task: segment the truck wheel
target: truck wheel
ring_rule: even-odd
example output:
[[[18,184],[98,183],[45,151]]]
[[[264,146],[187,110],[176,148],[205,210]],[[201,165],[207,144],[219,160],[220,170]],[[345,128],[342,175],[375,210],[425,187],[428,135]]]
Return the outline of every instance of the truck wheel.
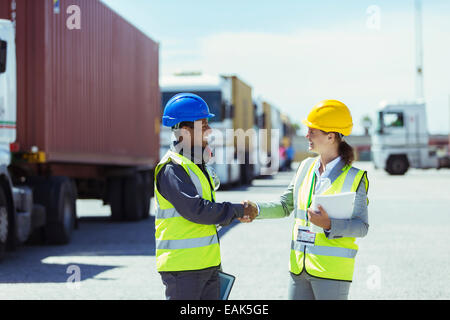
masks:
[[[48,178],[38,176],[27,178],[27,184],[33,188],[33,194],[34,202],[45,207],[46,213],[46,224],[43,228],[43,233],[46,243],[51,244],[66,244],[70,242],[71,235],[76,222],[76,191],[70,178],[57,176]],[[34,232],[32,238],[37,237],[36,239],[29,239],[33,242],[33,240],[39,241],[41,231],[39,229]]]
[[[125,178],[124,187],[124,198],[123,196],[125,215],[125,220],[130,221],[137,221],[143,218],[144,212],[144,186],[143,177],[138,172],[133,175]]]
[[[7,207],[6,197],[5,195],[2,187],[0,187],[0,261],[4,258],[9,232],[10,225],[9,222],[9,217]]]
[[[108,183],[109,202],[111,209],[111,217],[113,221],[136,221],[147,218],[149,217],[150,201],[154,191],[153,188],[153,176],[151,171],[146,171],[144,172],[137,172],[131,176],[121,177],[113,177],[109,178]]]
[[[386,170],[389,174],[394,175],[401,175],[405,174],[409,167],[408,159],[404,156],[393,156],[388,159],[386,167]]]
[[[53,177],[49,179],[50,181],[50,196],[49,203],[46,204],[47,214],[47,222],[44,228],[46,241],[50,244],[66,244],[70,242],[71,237],[76,221],[76,194],[73,189],[73,184],[69,178],[61,177]]]
[[[153,191],[154,186],[153,181],[153,176],[152,171],[143,171],[145,172],[141,172],[141,174],[143,182],[143,214],[142,218],[145,219],[149,218],[150,214],[150,206],[151,198],[152,198],[154,194],[154,189]]]
[[[123,221],[124,214],[123,213],[123,177],[112,177],[108,179],[108,184],[109,202],[111,210],[111,220],[116,221]]]

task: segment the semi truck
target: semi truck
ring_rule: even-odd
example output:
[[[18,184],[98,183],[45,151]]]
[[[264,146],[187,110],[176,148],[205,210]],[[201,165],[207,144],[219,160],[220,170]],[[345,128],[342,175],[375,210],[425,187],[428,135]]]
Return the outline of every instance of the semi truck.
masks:
[[[393,175],[402,175],[406,173],[409,168],[437,168],[450,167],[450,160],[449,155],[443,154],[439,156],[437,148],[429,146],[429,136],[427,123],[426,106],[423,101],[414,101],[409,103],[390,103],[382,102],[376,116],[377,122],[375,129],[372,135],[372,151],[373,161],[375,168],[381,168]]]
[[[148,217],[150,200],[153,194],[153,172],[159,158],[159,145],[158,132],[160,97],[158,78],[159,44],[98,0],[84,0],[58,1],[0,0],[0,256],[24,242],[64,244],[69,242],[73,231],[77,226],[76,199],[98,199],[111,206],[111,220],[138,220]]]
[[[281,114],[277,108],[266,100],[261,98],[260,103],[262,108],[261,131],[259,135],[260,139],[260,151],[261,175],[271,175],[277,173],[280,168],[281,162],[280,153],[279,155],[280,144],[282,140],[282,127]]]
[[[219,177],[221,186],[227,186],[251,183],[254,176],[254,166],[249,159],[257,147],[256,136],[247,130],[254,128],[254,108],[252,100],[252,88],[236,75],[209,75],[198,72],[181,72],[170,76],[162,77],[160,83],[162,96],[161,107],[161,113],[169,99],[178,93],[187,92],[197,94],[205,100],[215,117],[209,119],[210,126],[213,130],[211,137],[211,144],[214,154],[214,160],[211,165]],[[163,154],[168,150],[173,139],[171,128],[162,127],[160,138],[160,153]],[[238,128],[249,134],[245,137],[236,133]],[[245,138],[243,142],[238,143],[239,138]]]
[[[402,175],[406,173],[409,168],[435,168],[450,167],[450,159],[449,150],[445,153],[438,154],[437,148],[430,146],[429,136],[427,122],[427,117],[423,86],[423,54],[422,31],[422,6],[420,0],[415,0],[415,29],[416,51],[416,97],[415,101],[402,103],[392,103],[382,102],[376,116],[377,122],[376,128],[372,136],[372,152],[374,167],[385,169],[390,175]]]

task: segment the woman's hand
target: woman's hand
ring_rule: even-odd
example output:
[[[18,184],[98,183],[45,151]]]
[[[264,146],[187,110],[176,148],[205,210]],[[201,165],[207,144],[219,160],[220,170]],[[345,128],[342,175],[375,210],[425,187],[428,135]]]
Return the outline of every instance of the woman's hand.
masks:
[[[255,219],[258,214],[258,209],[255,203],[252,202],[248,200],[246,200],[242,202],[242,204],[244,207],[244,215],[242,218],[238,218],[239,221],[243,223],[247,223],[251,222]]]
[[[331,221],[327,213],[323,208],[323,207],[319,205],[318,207],[320,211],[314,211],[310,208],[309,207],[307,211],[308,213],[308,218],[310,222],[328,231],[331,227]]]

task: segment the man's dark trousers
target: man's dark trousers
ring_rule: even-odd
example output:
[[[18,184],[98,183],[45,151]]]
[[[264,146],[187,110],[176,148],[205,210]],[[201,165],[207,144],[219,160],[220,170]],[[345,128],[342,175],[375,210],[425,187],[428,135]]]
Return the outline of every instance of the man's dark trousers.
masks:
[[[218,274],[219,266],[200,270],[188,271],[166,272],[160,272],[161,277],[166,289],[165,294],[167,300],[219,300],[220,296],[220,282]]]

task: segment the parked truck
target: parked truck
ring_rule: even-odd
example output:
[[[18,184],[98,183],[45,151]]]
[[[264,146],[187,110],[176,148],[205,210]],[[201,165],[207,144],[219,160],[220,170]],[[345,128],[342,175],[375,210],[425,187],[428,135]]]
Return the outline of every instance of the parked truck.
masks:
[[[372,135],[372,151],[374,166],[377,168],[382,168],[392,175],[402,175],[406,173],[409,168],[435,168],[450,167],[450,159],[448,155],[439,155],[437,149],[429,145],[429,136],[427,126],[426,106],[424,102],[419,101],[417,102],[393,104],[383,103],[377,115],[377,123],[375,131]]]
[[[215,117],[209,119],[209,123],[214,132],[211,141],[211,146],[214,152],[215,160],[212,165],[217,173],[222,185],[228,186],[234,184],[247,184],[251,182],[254,176],[253,164],[249,160],[252,150],[256,149],[255,135],[251,135],[249,129],[254,129],[254,107],[252,101],[252,88],[237,76],[213,75],[208,75],[197,72],[182,72],[172,76],[162,77],[161,82],[161,89],[162,95],[161,110],[163,110],[168,100],[177,93],[186,92],[197,94],[205,100]],[[173,138],[170,128],[161,128],[161,154],[167,151]],[[238,143],[239,138],[235,133],[239,129],[249,133],[244,142]]]
[[[281,114],[275,106],[264,99],[260,98],[259,101],[262,111],[262,117],[260,121],[260,131],[259,135],[260,145],[260,154],[259,152],[261,167],[261,175],[270,175],[278,172],[282,163],[281,162],[279,151],[281,140],[283,136]]]
[[[149,216],[150,199],[153,194],[153,171],[159,159],[158,125],[160,100],[158,77],[158,55],[159,45],[100,1],[90,0],[53,1],[49,0],[0,0],[0,256],[7,249],[14,249],[17,244],[29,241],[56,244],[68,243],[77,224],[76,199],[99,199],[111,206],[112,220],[138,220]],[[77,18],[68,11],[69,6],[81,17],[81,25],[73,27],[67,22]]]

